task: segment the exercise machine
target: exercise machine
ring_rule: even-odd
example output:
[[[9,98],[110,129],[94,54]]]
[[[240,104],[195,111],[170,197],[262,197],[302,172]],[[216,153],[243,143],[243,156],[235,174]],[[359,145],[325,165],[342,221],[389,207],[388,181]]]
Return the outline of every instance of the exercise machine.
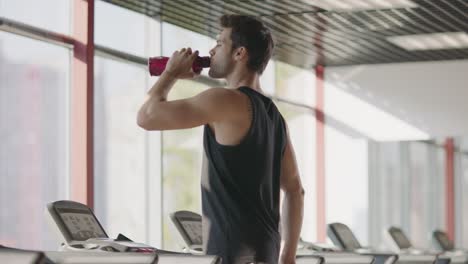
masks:
[[[373,264],[374,258],[371,256],[365,256],[343,252],[337,252],[333,249],[319,246],[312,243],[306,242],[301,240],[296,259],[296,264]],[[184,250],[195,253],[201,253],[203,245],[202,232],[202,217],[196,213],[188,211],[177,211],[170,215],[171,219],[186,245]]]
[[[440,230],[435,230],[432,237],[433,239],[433,243],[434,247],[441,251],[448,252],[459,255],[466,255],[468,254],[468,250],[464,249],[459,249],[455,248],[454,244],[446,233]]]
[[[90,208],[83,204],[72,201],[57,201],[47,205],[47,214],[52,225],[58,232],[63,241],[60,252],[45,252],[46,256],[55,263],[113,263],[162,264],[190,263],[197,264],[221,264],[221,258],[216,256],[198,255],[176,252],[165,251],[142,243],[138,243],[133,241],[121,234],[115,239],[109,238],[104,229]]]
[[[438,258],[436,254],[413,254],[406,252],[399,252],[396,254],[393,252],[383,252],[374,250],[374,249],[362,246],[354,234],[348,226],[342,223],[332,223],[327,226],[327,234],[335,245],[346,251],[375,256],[376,260],[376,263],[387,264],[391,263],[406,264],[432,264],[436,262]],[[449,259],[443,258],[444,261],[449,261]]]
[[[460,255],[454,254],[450,252],[438,251],[432,251],[424,249],[416,248],[413,245],[401,228],[395,227],[390,227],[387,231],[387,240],[392,247],[393,247],[395,251],[400,252],[407,253],[415,255],[426,254],[432,254],[437,256],[436,264],[448,264],[446,263],[457,264],[468,263],[468,259],[467,255]]]

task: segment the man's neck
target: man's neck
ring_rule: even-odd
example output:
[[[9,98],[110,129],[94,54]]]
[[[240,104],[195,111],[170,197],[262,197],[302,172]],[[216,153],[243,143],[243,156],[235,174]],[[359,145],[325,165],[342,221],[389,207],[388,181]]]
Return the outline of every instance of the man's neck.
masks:
[[[246,71],[242,71],[244,72],[234,72],[229,76],[226,78],[227,82],[227,88],[232,89],[236,89],[239,87],[246,86],[257,91],[262,92],[260,85],[259,79],[259,75],[255,73],[253,73]]]

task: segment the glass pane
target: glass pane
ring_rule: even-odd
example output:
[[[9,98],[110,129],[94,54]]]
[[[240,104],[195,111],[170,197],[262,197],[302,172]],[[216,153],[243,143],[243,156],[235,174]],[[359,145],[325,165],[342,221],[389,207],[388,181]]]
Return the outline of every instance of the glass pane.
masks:
[[[408,177],[408,144],[404,144],[397,142],[376,142],[370,141],[369,146],[369,201],[369,246],[380,249],[388,247],[383,235],[390,226],[397,226],[405,228],[409,225],[408,221],[409,207],[408,203],[409,199],[409,193],[408,193],[410,181]]]
[[[21,0],[0,0],[0,15],[9,19],[52,31],[68,35],[71,35],[71,22],[72,2],[69,0],[43,0],[39,1]]]
[[[325,126],[325,164],[326,186],[326,223],[339,222],[347,225],[353,232],[362,245],[366,245],[368,241],[368,173],[367,169],[368,165],[367,140],[363,138],[356,137],[352,134],[346,133],[348,131],[329,125]]]
[[[45,221],[44,212],[47,203],[57,200],[68,198],[69,162],[68,134],[69,130],[70,49],[65,48],[26,38],[0,31],[0,235],[0,244],[7,246],[43,250],[57,250],[59,242]]]
[[[430,142],[392,142],[382,143],[372,142],[369,152],[369,185],[370,229],[371,245],[381,246],[385,240],[382,236],[382,230],[386,230],[391,226],[396,226],[402,228],[412,243],[416,248],[431,248],[431,240],[427,237],[436,229],[445,229],[445,201],[444,150]]]
[[[312,107],[315,106],[315,92],[316,82],[315,73],[313,69],[307,70],[303,69],[284,63],[280,62],[276,62],[276,96],[285,99],[300,103],[305,104]]]
[[[165,56],[171,56],[174,51],[183,48],[191,47],[194,51],[198,49],[200,56],[209,56],[209,50],[215,46],[215,40],[207,36],[194,32],[190,31],[169,23],[163,22],[162,27],[163,42],[162,55]]]
[[[145,98],[147,89],[150,85],[148,81],[148,74],[146,68],[95,56],[95,94],[94,109],[95,171],[95,211],[103,226],[107,231],[109,236],[115,238],[120,232],[135,241],[158,245],[157,219],[153,221],[155,212],[159,213],[160,207],[156,199],[160,193],[160,187],[155,179],[159,178],[160,158],[158,154],[160,148],[158,131],[148,133],[136,125],[137,113]]]
[[[461,170],[460,174],[462,186],[462,191],[458,202],[461,204],[460,211],[462,227],[462,232],[457,232],[456,237],[460,239],[460,244],[456,244],[458,248],[468,248],[468,153],[461,154]],[[467,144],[468,142],[466,139],[465,141]],[[466,147],[465,150],[466,152]]]
[[[199,50],[199,56],[210,56],[209,52],[216,44],[215,40],[207,36],[194,32],[190,31],[169,23],[164,22],[162,25],[163,42],[162,45],[162,56],[170,57],[174,51],[189,47],[193,50]],[[201,74],[208,77],[208,70],[204,69]]]
[[[301,236],[304,240],[312,242],[316,241],[316,166],[316,154],[315,117],[312,111],[301,107],[294,106],[290,104],[282,103],[276,103],[288,125],[291,139],[295,153],[303,186],[305,191],[304,210],[304,216]]]
[[[160,35],[160,23],[154,19],[118,6],[101,1],[95,1],[95,43],[104,46],[121,51],[139,56],[148,57],[155,56],[160,54],[160,40],[158,36]]]
[[[443,150],[427,143],[419,142],[411,142],[409,150],[410,170],[411,185],[410,196],[411,205],[410,212],[410,228],[407,234],[416,248],[431,248],[431,242],[428,238],[428,234],[430,234],[436,229],[445,229],[445,190],[444,178],[445,180]]]
[[[276,83],[275,76],[276,68],[275,61],[271,60],[270,60],[267,65],[263,73],[260,77],[260,82],[261,88],[265,94],[270,95],[275,95],[275,89]]]
[[[164,234],[163,238],[164,244],[164,248],[170,250],[181,250],[185,245],[178,232],[168,216],[175,211],[184,210],[192,211],[201,214],[201,201],[200,180],[203,155],[203,126],[191,129],[177,130],[163,132],[163,224]],[[194,96],[209,87],[202,84],[189,80],[179,80],[172,89],[169,95],[169,100],[175,100]]]

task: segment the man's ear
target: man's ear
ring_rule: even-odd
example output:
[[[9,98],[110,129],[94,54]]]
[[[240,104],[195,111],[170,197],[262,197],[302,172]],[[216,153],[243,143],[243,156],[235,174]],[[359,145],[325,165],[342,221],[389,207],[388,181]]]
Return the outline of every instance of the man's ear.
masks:
[[[237,60],[241,60],[246,59],[248,54],[247,55],[247,51],[245,47],[240,47],[235,49],[233,55],[234,55],[234,59]]]

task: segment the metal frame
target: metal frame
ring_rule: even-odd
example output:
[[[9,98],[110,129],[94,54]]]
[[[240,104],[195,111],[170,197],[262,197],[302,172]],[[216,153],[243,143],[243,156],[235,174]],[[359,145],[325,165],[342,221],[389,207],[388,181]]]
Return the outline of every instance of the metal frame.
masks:
[[[452,241],[455,241],[455,187],[454,182],[455,184],[454,169],[455,169],[454,162],[454,156],[455,152],[454,145],[454,138],[447,138],[445,143],[446,159],[446,220],[446,227],[447,233],[449,237]]]
[[[317,240],[320,242],[326,242],[326,188],[325,165],[325,126],[324,103],[324,67],[320,65],[315,68],[316,78],[316,154],[316,188],[317,194],[316,198],[317,208]]]
[[[72,49],[75,44],[75,39],[69,36],[57,33],[28,25],[26,24],[2,17],[0,17],[0,30],[38,40]]]
[[[70,169],[71,199],[85,204],[92,209],[94,208],[94,120],[94,108],[94,0],[73,0],[73,35],[74,43],[72,65],[71,116],[70,130],[71,138],[71,156]]]

